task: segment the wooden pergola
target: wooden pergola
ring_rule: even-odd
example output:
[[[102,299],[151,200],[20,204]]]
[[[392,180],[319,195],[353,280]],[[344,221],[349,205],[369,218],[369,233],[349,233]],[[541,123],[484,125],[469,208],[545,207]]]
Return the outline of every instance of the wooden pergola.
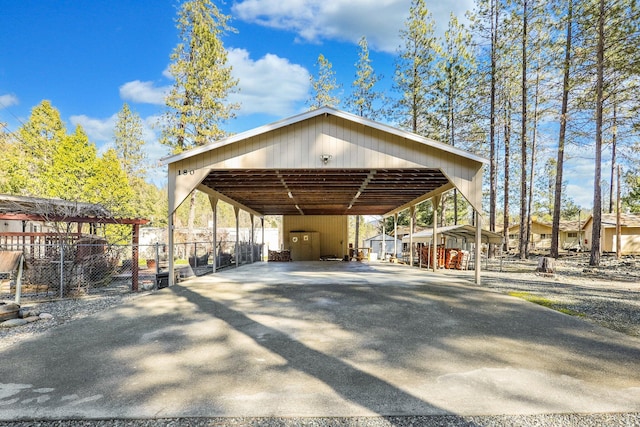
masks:
[[[397,218],[398,212],[415,209],[417,204],[430,200],[436,208],[441,200],[442,194],[455,188],[470,203],[476,214],[476,266],[480,265],[482,178],[483,165],[488,163],[487,159],[443,143],[328,107],[324,107],[162,159],[162,164],[168,165],[169,249],[173,249],[173,213],[192,191],[199,190],[209,195],[214,211],[217,201],[222,200],[261,219],[266,215],[379,215]],[[476,282],[480,283],[480,271],[476,267]],[[174,270],[170,253],[170,271]]]
[[[138,218],[116,218],[110,212],[100,205],[96,204],[69,201],[57,199],[52,199],[7,195],[0,195],[0,220],[45,223],[59,223],[76,224],[76,231],[63,234],[72,237],[83,237],[83,225],[107,224],[128,225],[132,226],[132,291],[138,291],[138,255],[139,231],[140,225],[148,224],[149,220]],[[24,230],[19,232],[0,231],[0,237],[9,238],[22,238],[23,242],[26,238],[45,237],[53,234],[45,232],[28,232]]]

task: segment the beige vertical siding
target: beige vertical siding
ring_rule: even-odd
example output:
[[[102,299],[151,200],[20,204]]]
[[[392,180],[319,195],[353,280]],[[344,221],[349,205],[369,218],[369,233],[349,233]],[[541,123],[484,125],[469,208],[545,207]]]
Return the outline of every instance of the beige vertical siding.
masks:
[[[286,247],[288,240],[288,236],[291,231],[301,231],[316,232],[320,233],[320,249],[321,255],[334,255],[341,258],[348,253],[348,216],[283,216],[283,241]]]
[[[175,179],[174,187],[169,186],[178,205],[185,196],[187,185],[196,186],[211,168],[224,169],[250,169],[254,168],[285,169],[303,168],[308,169],[338,168],[343,169],[369,168],[373,169],[394,168],[439,168],[454,184],[466,199],[477,209],[481,209],[482,164],[447,151],[331,115],[321,115],[307,120],[219,147],[169,165],[170,181]],[[190,177],[172,176],[178,170],[195,171]],[[333,156],[326,166],[320,156],[325,154]]]

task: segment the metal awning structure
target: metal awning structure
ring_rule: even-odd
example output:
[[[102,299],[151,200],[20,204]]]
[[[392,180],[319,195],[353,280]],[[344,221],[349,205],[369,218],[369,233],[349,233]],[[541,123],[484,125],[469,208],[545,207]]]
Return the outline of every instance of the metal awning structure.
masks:
[[[473,242],[476,238],[476,227],[469,225],[455,225],[451,226],[436,227],[436,235],[442,235]],[[410,235],[404,236],[402,240],[405,243],[412,239],[414,243],[429,243],[432,241],[433,231],[432,229],[427,229]],[[485,230],[481,230],[481,242],[484,243],[500,244],[503,242],[503,238],[501,234]]]
[[[392,216],[429,199],[437,206],[443,193],[456,188],[477,212],[481,212],[483,165],[489,163],[485,158],[421,136],[328,107],[323,107],[165,158],[161,162],[168,167],[168,196],[170,227],[173,213],[195,189],[207,193],[214,204],[220,199],[254,216],[277,215],[375,215]],[[170,249],[173,236],[170,228]]]

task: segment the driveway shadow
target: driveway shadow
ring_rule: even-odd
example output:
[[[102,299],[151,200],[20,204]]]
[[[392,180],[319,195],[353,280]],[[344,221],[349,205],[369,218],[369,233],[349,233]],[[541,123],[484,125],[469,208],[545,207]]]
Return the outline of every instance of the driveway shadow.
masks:
[[[189,289],[188,287],[176,285],[171,288],[173,292],[199,307],[201,311],[213,315],[227,323],[232,328],[253,339],[255,343],[282,357],[286,362],[286,368],[294,369],[311,376],[325,384],[345,399],[374,413],[385,416],[407,414],[438,415],[449,414],[449,412],[428,403],[371,374],[358,369],[336,358],[311,348],[280,331],[255,321],[243,313],[229,308],[223,304],[215,301]]]

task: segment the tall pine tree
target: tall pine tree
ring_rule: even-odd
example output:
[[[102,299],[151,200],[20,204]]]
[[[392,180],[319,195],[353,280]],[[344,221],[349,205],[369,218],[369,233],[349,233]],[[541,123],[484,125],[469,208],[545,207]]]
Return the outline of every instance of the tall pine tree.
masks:
[[[399,32],[402,43],[398,50],[395,73],[395,88],[400,97],[396,103],[393,114],[400,126],[413,132],[424,136],[437,138],[438,134],[436,117],[432,109],[434,93],[436,60],[439,48],[434,33],[434,24],[432,16],[427,8],[424,0],[412,0],[408,18],[405,22],[404,28]]]
[[[316,76],[310,76],[310,81],[312,89],[312,95],[308,102],[310,111],[326,106],[333,107],[338,107],[341,101],[336,92],[340,87],[336,80],[335,72],[331,63],[323,54],[320,54],[316,62],[317,72]]]
[[[239,106],[228,101],[228,96],[236,90],[237,82],[231,75],[231,67],[227,63],[228,55],[221,38],[225,32],[233,30],[228,24],[229,17],[221,13],[211,0],[190,0],[183,3],[178,12],[177,23],[180,41],[172,53],[169,72],[176,81],[166,99],[168,110],[165,117],[161,141],[172,148],[173,153],[178,153],[190,148],[206,144],[224,137],[226,133],[222,128],[222,124],[235,116],[235,111]],[[193,191],[190,200],[188,229],[193,229],[195,217],[196,197]]]
[[[211,142],[227,135],[221,126],[224,122],[234,117],[238,105],[228,102],[228,95],[236,90],[237,82],[231,75],[231,67],[227,63],[227,52],[221,39],[224,33],[232,30],[228,23],[229,17],[221,13],[211,0],[190,0],[183,3],[178,13],[177,22],[180,41],[172,53],[169,71],[175,82],[166,99],[168,110],[164,118],[162,133],[162,142],[171,147],[174,153]]]

